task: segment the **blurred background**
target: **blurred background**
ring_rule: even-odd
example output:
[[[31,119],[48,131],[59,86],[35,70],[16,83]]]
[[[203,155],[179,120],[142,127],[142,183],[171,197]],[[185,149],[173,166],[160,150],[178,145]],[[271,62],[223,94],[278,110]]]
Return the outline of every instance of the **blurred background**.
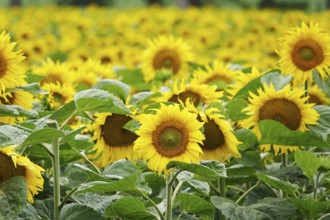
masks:
[[[327,10],[330,6],[330,0],[124,0],[126,1],[118,0],[0,0],[0,7],[24,6],[31,5],[44,5],[49,4],[68,5],[72,5],[83,6],[91,4],[103,6],[108,6],[112,7],[123,8],[146,7],[151,5],[168,6],[177,6],[183,8],[190,6],[194,6],[199,7],[206,5],[212,5],[221,7],[238,8],[274,8],[287,9],[289,10],[294,9],[298,9],[308,11],[318,11]]]

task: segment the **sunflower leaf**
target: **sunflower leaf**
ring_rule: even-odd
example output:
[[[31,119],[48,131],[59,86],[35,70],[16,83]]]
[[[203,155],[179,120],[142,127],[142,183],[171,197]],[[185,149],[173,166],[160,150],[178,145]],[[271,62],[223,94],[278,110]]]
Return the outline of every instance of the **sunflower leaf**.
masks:
[[[228,102],[225,107],[226,111],[226,116],[232,120],[235,121],[244,119],[248,117],[244,112],[243,109],[247,107],[248,103],[247,101],[243,99],[237,98],[238,99],[234,99]]]
[[[72,101],[63,105],[59,108],[57,109],[50,115],[50,119],[54,119],[55,120],[59,122],[57,123],[61,123],[65,121],[71,117],[72,117],[76,110],[76,106],[74,101]]]
[[[3,146],[14,145],[23,143],[26,138],[28,137],[29,133],[21,129],[8,125],[2,125],[4,126],[0,126],[0,145]]]
[[[325,142],[328,138],[329,133],[330,135],[330,106],[320,105],[318,105],[313,107],[319,114],[320,116],[318,120],[318,124],[316,125],[309,125],[307,126],[310,131],[315,134],[322,137]]]
[[[110,93],[115,95],[120,98],[124,103],[130,93],[130,88],[128,85],[117,80],[107,79],[97,82],[92,88],[104,90]]]
[[[113,218],[118,217],[122,219],[131,220],[139,219],[152,220],[157,220],[158,218],[145,207],[146,205],[144,202],[139,199],[132,197],[124,197],[116,201],[106,208],[105,212],[105,216],[108,218]]]
[[[77,220],[75,219],[84,220],[92,220],[90,219],[97,220],[103,220],[107,219],[105,218],[100,214],[91,208],[87,206],[73,203],[74,204],[68,204],[63,207],[60,214],[60,220]]]
[[[309,132],[295,131],[291,130],[284,125],[276,121],[272,120],[261,120],[259,123],[259,127],[261,134],[260,144],[274,144],[292,146],[315,146],[323,148],[329,147],[330,146],[319,137]]]
[[[11,178],[0,185],[0,219],[15,219],[19,214],[22,210],[24,205],[26,205],[27,192],[26,183],[24,177],[20,176],[16,176]]]
[[[289,202],[291,202],[302,214],[306,219],[314,219],[314,218],[322,213],[327,212],[325,211],[330,210],[330,201],[327,201],[323,202],[311,199],[292,198],[288,198]]]
[[[25,90],[23,91],[29,92],[35,94],[47,94],[47,92],[42,89],[41,88],[39,84],[40,83],[32,83],[18,87],[20,89]]]
[[[33,145],[31,144],[47,143],[56,138],[59,138],[64,136],[64,133],[61,131],[54,128],[45,128],[35,131],[28,136],[22,144],[22,146]]]
[[[275,88],[276,90],[280,90],[290,83],[291,79],[292,79],[292,75],[281,75],[279,70],[273,70],[272,72],[268,73],[267,74],[262,76],[260,80],[261,80],[262,84],[267,84],[269,87],[271,83]]]
[[[22,106],[14,105],[6,105],[0,104],[0,116],[5,116],[20,117],[37,118],[39,117],[39,113],[34,110],[27,110],[21,107]]]
[[[316,172],[318,168],[322,166],[322,161],[315,155],[313,153],[299,150],[295,152],[294,156],[295,160],[298,165],[303,171],[307,177],[311,180],[313,180],[313,177]]]

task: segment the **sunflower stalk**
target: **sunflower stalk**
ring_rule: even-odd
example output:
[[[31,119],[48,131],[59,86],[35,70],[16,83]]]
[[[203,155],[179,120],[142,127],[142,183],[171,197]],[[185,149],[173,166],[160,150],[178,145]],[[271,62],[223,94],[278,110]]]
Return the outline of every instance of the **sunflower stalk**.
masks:
[[[283,168],[287,167],[288,163],[287,154],[282,154],[281,157],[282,166]],[[288,193],[286,192],[282,192],[283,198],[287,198],[288,197]]]
[[[165,219],[168,220],[172,220],[172,189],[171,181],[172,179],[172,174],[171,172],[167,175],[166,180],[166,208]]]

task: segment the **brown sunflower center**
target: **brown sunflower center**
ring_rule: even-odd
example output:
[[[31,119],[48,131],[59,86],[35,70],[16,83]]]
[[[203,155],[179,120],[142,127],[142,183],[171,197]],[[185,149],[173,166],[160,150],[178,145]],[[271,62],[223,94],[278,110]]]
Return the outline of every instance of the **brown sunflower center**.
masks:
[[[159,51],[156,55],[153,60],[153,65],[154,69],[158,70],[163,69],[163,68],[172,70],[173,74],[177,74],[179,71],[181,65],[181,61],[179,55],[174,51],[169,49],[166,49]]]
[[[111,58],[107,56],[102,56],[104,57],[100,57],[102,58],[100,59],[102,64],[106,64],[111,63],[112,59]]]
[[[7,63],[4,57],[0,54],[0,77],[3,77],[5,74],[7,70]]]
[[[188,91],[181,92],[181,93],[177,95],[173,95],[169,100],[169,101],[177,103],[179,103],[179,100],[181,100],[184,104],[189,97],[193,102],[194,106],[198,106],[198,104],[202,101],[202,97],[198,94],[192,91],[186,90]]]
[[[206,81],[206,83],[214,82],[219,81],[224,81],[226,83],[230,83],[231,81],[228,77],[220,75],[213,75],[213,76],[208,78]]]
[[[23,166],[17,165],[17,167],[16,168],[10,156],[7,155],[0,152],[0,184],[11,178],[15,176],[25,176],[25,169]]]
[[[319,105],[326,104],[322,102],[320,98],[315,95],[309,94],[309,97],[308,102],[311,103],[316,103],[314,104]]]
[[[293,49],[291,53],[291,58],[296,67],[304,71],[310,70],[314,68],[323,62],[324,58],[323,50],[322,49],[320,45],[316,42],[310,39],[304,39],[295,44]]]
[[[225,139],[223,134],[219,127],[213,119],[211,120],[210,120],[203,125],[205,138],[203,141],[203,145],[201,145],[202,150],[214,150],[214,149],[222,147],[225,143]]]
[[[106,117],[105,123],[101,126],[101,133],[104,140],[106,144],[112,147],[123,147],[127,146],[132,145],[135,140],[136,140],[138,136],[134,133],[122,127],[133,118],[130,117],[125,115],[115,114],[113,114]]]
[[[3,104],[8,105],[12,105],[14,102],[15,98],[15,94],[13,93],[11,93],[11,97],[9,96],[5,97],[7,98],[7,100],[2,97],[0,97],[0,103]]]
[[[162,155],[163,156],[171,158],[182,154],[186,151],[187,146],[188,142],[188,132],[186,127],[182,124],[178,122],[174,121],[167,121],[157,126],[157,128],[152,133],[152,141],[158,153]]]
[[[65,99],[63,95],[59,93],[55,92],[52,94],[52,95],[55,102],[58,103],[63,104],[65,101]]]
[[[281,98],[279,99],[274,99],[267,102],[260,108],[259,115],[259,120],[268,119],[274,120],[279,122],[283,124],[287,127],[292,130],[295,130],[299,128],[301,120],[301,114],[299,109],[296,104],[286,99]]]

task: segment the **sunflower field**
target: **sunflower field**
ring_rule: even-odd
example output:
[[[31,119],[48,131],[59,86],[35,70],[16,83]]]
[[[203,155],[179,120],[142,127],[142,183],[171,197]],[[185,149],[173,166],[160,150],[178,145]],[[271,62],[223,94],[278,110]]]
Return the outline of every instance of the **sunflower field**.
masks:
[[[105,219],[142,220],[226,220],[302,220],[330,220],[330,34],[329,11],[307,12],[301,10],[251,9],[232,9],[208,6],[183,8],[154,6],[122,9],[92,5],[86,7],[47,5],[42,7],[35,6],[0,8],[0,220],[47,220],[101,220]]]

